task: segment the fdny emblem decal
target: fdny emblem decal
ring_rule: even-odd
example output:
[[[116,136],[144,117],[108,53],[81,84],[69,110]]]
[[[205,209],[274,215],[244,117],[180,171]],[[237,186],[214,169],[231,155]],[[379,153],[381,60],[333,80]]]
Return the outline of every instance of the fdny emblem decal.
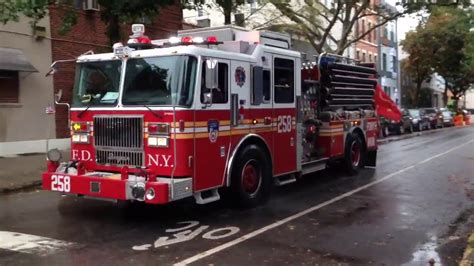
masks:
[[[217,141],[219,129],[219,122],[216,120],[212,120],[208,121],[208,128],[209,138],[210,142],[214,143]]]
[[[246,79],[246,75],[245,70],[243,67],[240,66],[236,68],[235,73],[235,81],[238,86],[241,87],[245,84]]]

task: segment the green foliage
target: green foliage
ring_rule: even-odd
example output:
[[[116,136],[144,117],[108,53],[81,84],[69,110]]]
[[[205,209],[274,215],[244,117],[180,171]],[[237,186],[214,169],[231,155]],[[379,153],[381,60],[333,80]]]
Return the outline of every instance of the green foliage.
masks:
[[[139,19],[144,17],[152,19],[158,14],[161,8],[174,3],[174,0],[98,0],[101,10],[101,20],[107,24],[107,34],[111,44],[120,40],[122,36],[120,30],[122,24],[135,22]],[[32,26],[36,25],[38,21],[46,16],[50,5],[57,5],[66,10],[62,25],[59,30],[60,34],[66,34],[77,22],[77,17],[73,3],[78,7],[82,6],[82,0],[65,0],[61,1],[49,0],[6,0],[0,3],[0,22],[5,23],[12,21],[17,21],[20,14],[24,15],[31,19]]]
[[[407,62],[404,66],[407,73],[417,82],[426,78],[431,73],[436,72],[445,78],[447,86],[456,101],[474,82],[474,32],[470,30],[474,27],[474,19],[473,10],[454,7],[444,6],[438,6],[436,7],[431,7],[431,13],[429,19],[418,26],[416,30],[407,34],[406,39],[402,42],[403,48],[410,55]],[[447,104],[447,91],[445,91],[444,103]]]

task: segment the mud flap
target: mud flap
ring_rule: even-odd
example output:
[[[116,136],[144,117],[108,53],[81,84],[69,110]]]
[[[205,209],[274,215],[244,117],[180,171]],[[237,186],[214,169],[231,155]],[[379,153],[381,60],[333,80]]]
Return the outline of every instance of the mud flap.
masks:
[[[375,151],[368,151],[367,153],[367,157],[366,166],[371,167],[376,167],[377,151],[378,150],[373,150]]]

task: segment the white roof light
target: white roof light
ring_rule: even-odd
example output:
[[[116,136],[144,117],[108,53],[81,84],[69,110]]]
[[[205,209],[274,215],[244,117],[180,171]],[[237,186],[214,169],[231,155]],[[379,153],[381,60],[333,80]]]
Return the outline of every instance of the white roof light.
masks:
[[[172,44],[177,44],[181,42],[181,39],[177,37],[172,37],[169,39],[169,43]]]
[[[193,42],[199,44],[199,43],[203,43],[204,41],[205,40],[201,37],[193,37]]]

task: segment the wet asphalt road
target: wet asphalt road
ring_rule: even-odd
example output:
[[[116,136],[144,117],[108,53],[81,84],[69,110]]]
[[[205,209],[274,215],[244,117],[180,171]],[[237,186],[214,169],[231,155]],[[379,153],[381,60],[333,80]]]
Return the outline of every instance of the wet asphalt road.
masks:
[[[51,192],[31,191],[0,196],[0,265],[169,265],[179,262],[192,262],[197,265],[281,265],[285,264],[320,265],[403,265],[427,265],[430,259],[436,260],[436,265],[456,265],[462,254],[468,232],[474,228],[474,127],[451,129],[385,144],[379,148],[377,169],[364,169],[355,176],[347,176],[335,167],[286,186],[275,188],[272,198],[267,204],[251,210],[236,210],[221,202],[200,206],[188,200],[164,206],[135,206],[124,208],[111,203],[83,199],[63,198]],[[67,241],[70,245],[47,252],[24,249],[17,251],[2,246],[1,233],[7,231]],[[184,226],[185,230],[173,230]],[[183,242],[173,243],[177,238]]]

